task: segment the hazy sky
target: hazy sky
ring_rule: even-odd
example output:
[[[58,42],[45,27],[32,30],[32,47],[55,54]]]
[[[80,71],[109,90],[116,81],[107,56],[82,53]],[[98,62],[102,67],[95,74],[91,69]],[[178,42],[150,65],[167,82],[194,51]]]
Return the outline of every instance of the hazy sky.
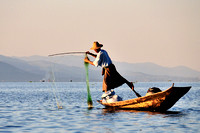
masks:
[[[182,65],[187,66],[196,70],[200,70],[200,0],[115,0],[0,0],[0,54],[8,56],[22,56],[41,55],[45,56],[56,53],[74,51],[87,51],[92,45],[93,41],[98,41],[104,44],[103,48],[107,50],[112,59],[117,61],[134,63],[143,62],[152,62],[163,66],[172,67]]]

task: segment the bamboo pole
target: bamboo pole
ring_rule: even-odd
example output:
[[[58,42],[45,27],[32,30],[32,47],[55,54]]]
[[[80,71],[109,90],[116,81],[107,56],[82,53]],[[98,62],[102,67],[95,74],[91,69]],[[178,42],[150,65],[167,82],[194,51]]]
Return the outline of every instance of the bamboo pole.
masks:
[[[73,54],[85,54],[85,52],[67,52],[65,53],[60,53],[48,55],[49,56],[56,56],[60,55]]]

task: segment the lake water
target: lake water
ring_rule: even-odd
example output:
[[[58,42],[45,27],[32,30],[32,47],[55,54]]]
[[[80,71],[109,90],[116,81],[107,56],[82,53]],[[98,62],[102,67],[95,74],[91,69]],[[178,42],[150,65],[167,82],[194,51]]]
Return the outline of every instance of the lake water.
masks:
[[[43,82],[45,83],[34,82],[30,83],[18,82],[0,82],[0,132],[28,132],[35,133],[53,132],[57,133],[62,132],[95,132],[99,133],[106,132],[104,133],[127,132],[166,132],[183,133],[181,132],[190,133],[195,133],[200,132],[200,83],[175,83],[175,86],[192,86],[192,89],[171,108],[170,108],[168,113],[149,112],[141,111],[107,111],[103,106],[96,102],[102,95],[101,89],[102,83],[90,83],[90,89],[93,101],[94,109],[88,110],[87,106],[87,94],[86,83],[82,82],[68,82],[56,83],[56,87],[51,83]],[[172,83],[135,83],[135,90],[144,96],[148,88],[156,86],[164,90],[170,87]],[[124,85],[114,90],[116,93],[121,96],[124,100],[134,98],[136,97],[133,92],[129,89],[127,85]],[[63,106],[63,109],[57,109],[55,96],[56,95],[59,104]]]

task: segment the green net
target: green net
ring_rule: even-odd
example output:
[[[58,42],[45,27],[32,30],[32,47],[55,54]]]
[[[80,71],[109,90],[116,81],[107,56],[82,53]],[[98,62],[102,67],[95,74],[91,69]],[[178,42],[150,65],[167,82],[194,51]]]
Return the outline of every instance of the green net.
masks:
[[[88,107],[91,108],[93,107],[93,104],[90,92],[89,81],[89,75],[88,71],[89,63],[84,62],[86,74],[86,78],[87,92],[88,98],[87,99]],[[88,58],[86,54],[85,57],[86,58]]]

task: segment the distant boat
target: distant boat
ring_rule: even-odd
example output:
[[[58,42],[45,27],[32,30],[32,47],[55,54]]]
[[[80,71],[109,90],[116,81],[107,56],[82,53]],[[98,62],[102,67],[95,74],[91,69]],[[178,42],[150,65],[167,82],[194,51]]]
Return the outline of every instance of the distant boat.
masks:
[[[183,96],[190,90],[191,86],[185,87],[175,87],[173,86],[167,89],[167,90],[150,95],[128,100],[115,102],[113,103],[102,103],[102,100],[98,100],[99,103],[103,105],[107,108],[118,109],[123,109],[136,110],[151,111],[155,111],[162,112],[166,111],[170,108]]]

